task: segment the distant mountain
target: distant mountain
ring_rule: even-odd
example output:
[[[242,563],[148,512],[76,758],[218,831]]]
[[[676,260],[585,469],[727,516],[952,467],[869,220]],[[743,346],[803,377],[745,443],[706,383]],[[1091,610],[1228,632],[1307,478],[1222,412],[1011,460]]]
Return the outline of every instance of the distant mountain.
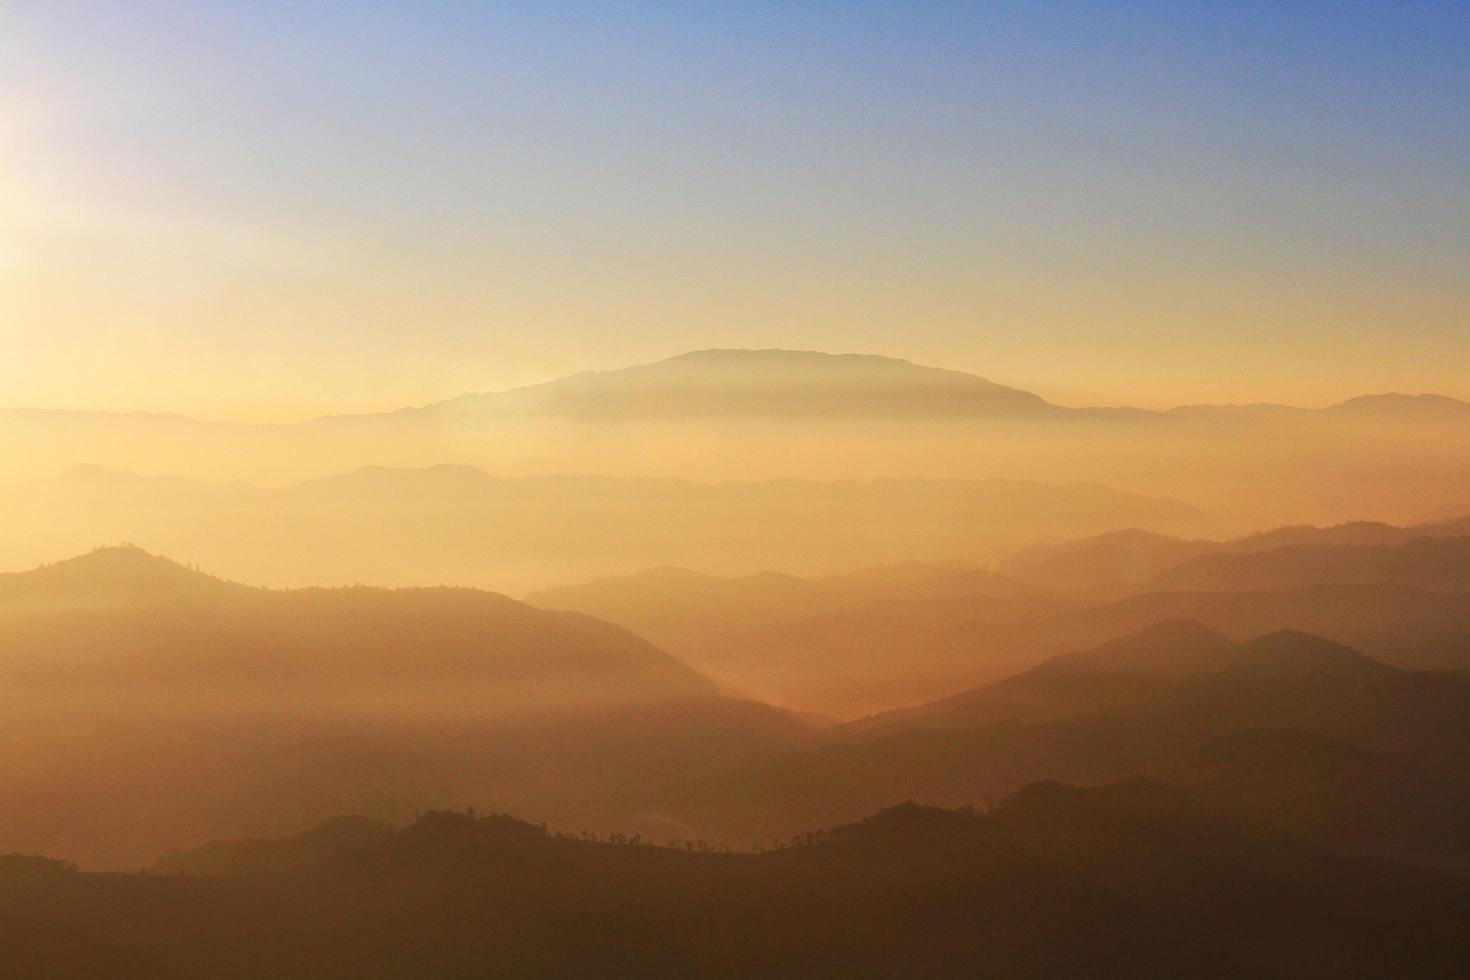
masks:
[[[1453,535],[1465,529],[1459,521],[1407,529],[1366,522],[1326,528],[1290,527],[1223,542],[1176,539],[1132,529],[1055,546],[1029,549],[990,568],[949,571],[898,583],[764,576],[733,580],[666,571],[606,580],[534,594],[529,600],[538,605],[584,611],[650,636],[703,671],[756,696],[808,710],[849,718],[934,698],[1024,670],[1059,650],[1084,649],[1165,621],[1194,620],[1237,640],[1278,630],[1299,629],[1353,645],[1400,667],[1470,669],[1470,537],[1418,537],[1421,533]],[[1282,541],[1405,541],[1402,545],[1314,544],[1277,545]]]
[[[1470,403],[1457,399],[1435,394],[1410,395],[1397,393],[1358,396],[1329,407],[1326,411],[1338,414],[1385,418],[1400,416],[1427,419],[1462,420],[1470,417]]]
[[[1191,558],[1212,552],[1220,547],[1219,543],[1202,540],[1185,540],[1136,528],[1128,528],[1079,539],[1028,547],[996,562],[997,572],[1050,588],[1087,592],[1115,586],[1146,582],[1165,569]]]
[[[0,907],[21,909],[108,942],[123,944],[191,976],[301,978],[540,976],[1008,977],[1125,976],[1309,978],[1458,977],[1469,954],[1470,887],[1461,879],[1387,863],[1349,859],[1250,825],[1178,789],[1154,781],[1133,780],[1087,789],[1045,783],[1029,786],[986,814],[902,805],[765,854],[708,854],[696,849],[558,838],[510,817],[433,812],[381,843],[272,874],[216,877],[0,873]]]
[[[1013,626],[999,627],[988,621],[954,627],[934,641],[946,650],[968,651],[972,661],[995,672],[996,677],[1028,667],[1057,650],[1088,648],[1163,621],[1194,620],[1238,640],[1278,630],[1296,630],[1313,633],[1362,649],[1383,660],[1402,667],[1470,669],[1470,594],[1444,594],[1392,583],[1314,585],[1298,589],[1227,592],[1199,591],[1155,591]]]
[[[780,418],[786,417],[857,418],[928,417],[1044,417],[1067,412],[1031,393],[992,382],[971,374],[917,365],[904,360],[869,355],[820,353],[815,351],[726,349],[695,351],[654,363],[610,371],[582,373],[536,386],[495,393],[466,395],[405,412],[461,422],[484,417],[545,416],[602,420],[643,418],[694,419],[717,417]]]
[[[1274,583],[1268,570],[1278,559],[1259,554],[1285,548],[1357,548],[1402,546],[1425,539],[1470,538],[1470,516],[1458,517],[1402,527],[1374,521],[1355,521],[1332,526],[1291,525],[1224,540],[1182,539],[1133,527],[1079,539],[1029,547],[1000,559],[995,566],[999,573],[1049,588],[1093,592],[1136,590],[1143,586],[1210,587],[1202,581],[1194,584],[1186,568],[1241,568],[1240,581],[1250,578],[1247,570],[1259,565],[1265,574],[1253,581],[1254,588],[1281,588],[1340,581],[1396,581],[1436,587],[1447,580],[1433,568],[1442,552],[1459,547],[1455,545],[1419,545],[1426,567],[1412,572],[1417,556],[1406,553],[1401,570],[1391,570],[1382,562],[1376,578],[1363,571],[1342,579],[1343,570],[1329,568],[1331,554],[1348,554],[1353,552],[1315,552],[1324,557],[1314,573],[1303,567],[1288,584]]]
[[[580,611],[622,624],[648,637],[703,672],[753,696],[818,713],[848,716],[944,693],[969,678],[967,665],[948,655],[929,656],[938,638],[964,624],[1009,626],[1046,617],[1074,607],[1042,590],[1010,582],[983,570],[955,571],[946,566],[908,566],[902,576],[862,574],[808,579],[772,573],[727,579],[676,569],[661,569],[528,595],[534,605]]]
[[[104,541],[133,540],[154,550],[189,556],[238,579],[275,586],[445,583],[518,591],[666,565],[697,567],[709,572],[742,575],[773,568],[810,575],[910,560],[986,559],[1044,534],[1084,534],[1125,523],[1174,532],[1204,525],[1204,515],[1188,504],[1088,484],[1054,485],[1015,480],[750,481],[714,484],[678,479],[623,479],[598,476],[498,477],[473,467],[448,465],[406,470],[377,467],[271,488],[128,475],[91,467],[0,490],[0,567],[32,565]]]
[[[1398,583],[1443,592],[1470,591],[1470,537],[1425,538],[1394,545],[1336,544],[1308,544],[1284,546],[1267,551],[1238,554],[1210,554],[1198,556],[1156,574],[1153,584],[1159,588],[1222,591],[1293,589],[1322,584]]]
[[[697,351],[651,364],[583,374],[507,391],[466,394],[414,408],[328,417],[294,424],[245,425],[141,414],[0,411],[0,482],[39,478],[79,463],[210,480],[283,485],[367,465],[407,469],[454,462],[508,474],[601,473],[624,478],[679,477],[715,483],[789,477],[827,481],[884,476],[952,477],[973,480],[1012,477],[1052,484],[1094,483],[1195,502],[1230,530],[1299,520],[1334,521],[1369,514],[1399,521],[1452,507],[1466,509],[1463,472],[1470,463],[1470,413],[1453,409],[1454,399],[1431,400],[1434,410],[1404,410],[1399,399],[1374,398],[1336,410],[1265,406],[1197,406],[1172,411],[1058,406],[1026,391],[967,374],[876,356],[793,351]],[[1006,549],[1129,526],[1173,533],[1191,530],[1138,520],[1007,541]],[[858,560],[877,565],[901,559],[885,555]],[[658,563],[699,564],[672,556]]]

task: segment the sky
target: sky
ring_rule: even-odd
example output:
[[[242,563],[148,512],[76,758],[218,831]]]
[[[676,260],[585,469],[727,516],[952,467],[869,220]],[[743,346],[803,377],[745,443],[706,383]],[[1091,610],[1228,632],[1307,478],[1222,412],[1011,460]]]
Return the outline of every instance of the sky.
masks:
[[[885,354],[980,374],[1073,405],[1275,401],[1319,405],[1369,391],[1434,391],[1470,399],[1470,3],[677,3],[97,2],[0,0],[0,406],[170,411],[216,419],[285,420],[341,411],[386,409],[716,347],[778,347]]]

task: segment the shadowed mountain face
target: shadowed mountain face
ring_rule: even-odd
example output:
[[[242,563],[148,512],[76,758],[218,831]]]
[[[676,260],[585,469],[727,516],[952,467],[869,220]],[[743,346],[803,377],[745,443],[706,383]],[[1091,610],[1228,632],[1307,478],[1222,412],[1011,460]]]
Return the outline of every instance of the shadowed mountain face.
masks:
[[[774,853],[733,855],[557,838],[509,818],[433,813],[383,842],[276,873],[212,878],[83,875],[54,867],[0,865],[0,906],[26,909],[198,977],[729,976],[1212,976],[1299,977],[1456,976],[1470,950],[1462,925],[1470,910],[1466,882],[1391,865],[1345,859],[1259,831],[1176,790],[1151,782],[1134,781],[1084,791],[1054,784],[1031,786],[986,815],[904,805]]]
[[[1266,825],[1312,834],[1325,843],[1460,869],[1470,868],[1470,750],[1462,736],[1470,724],[1470,680],[1461,674],[1396,670],[1332,642],[1286,631],[1236,645],[1197,624],[1168,623],[1083,653],[1060,656],[1012,678],[920,707],[868,718],[834,733],[827,743],[753,768],[687,804],[728,828],[727,833],[787,833],[796,828],[838,822],[905,799],[950,806],[997,798],[1036,778],[1096,783],[1140,773],[1156,774],[1225,797],[1228,786],[1259,781],[1284,808],[1274,824],[1260,801],[1241,806],[1245,815]],[[1361,806],[1365,819],[1335,829],[1322,815],[1326,808]],[[1298,784],[1270,782],[1295,765],[1310,771]],[[1384,799],[1378,792],[1391,784],[1405,795]],[[1310,746],[1329,742],[1338,747],[1312,756]],[[1267,740],[1281,741],[1280,752],[1258,750]]]
[[[132,548],[118,547],[0,580],[0,630],[6,647],[0,665],[0,850],[48,851],[104,867],[150,860],[162,850],[218,835],[272,832],[348,810],[401,821],[418,809],[474,798],[517,802],[526,814],[569,822],[598,818],[625,826],[652,827],[664,819],[649,808],[646,790],[663,791],[701,766],[716,766],[804,737],[804,725],[774,709],[720,698],[712,682],[620,627],[572,613],[548,613],[498,595],[461,589],[268,591],[223,582]]]
[[[130,547],[102,549],[52,566],[0,578],[0,612],[9,654],[0,674],[4,694],[11,702],[44,697],[51,709],[76,698],[71,707],[110,714],[149,711],[159,713],[274,712],[305,707],[381,714],[531,713],[564,708],[709,697],[716,691],[710,682],[626,630],[580,615],[543,612],[502,596],[465,589],[322,589],[276,592],[231,585]]]

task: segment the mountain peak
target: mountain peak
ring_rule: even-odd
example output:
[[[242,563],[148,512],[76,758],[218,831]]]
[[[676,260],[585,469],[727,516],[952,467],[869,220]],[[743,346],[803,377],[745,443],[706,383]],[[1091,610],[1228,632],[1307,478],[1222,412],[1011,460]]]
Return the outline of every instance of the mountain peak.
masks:
[[[166,558],[152,554],[130,542],[117,545],[100,547],[88,553],[23,572],[0,574],[0,602],[61,601],[136,601],[223,592],[247,588],[214,577]]]
[[[1315,674],[1333,674],[1391,672],[1395,669],[1347,646],[1311,633],[1287,629],[1263,635],[1240,645],[1235,663],[1237,668],[1283,675]]]

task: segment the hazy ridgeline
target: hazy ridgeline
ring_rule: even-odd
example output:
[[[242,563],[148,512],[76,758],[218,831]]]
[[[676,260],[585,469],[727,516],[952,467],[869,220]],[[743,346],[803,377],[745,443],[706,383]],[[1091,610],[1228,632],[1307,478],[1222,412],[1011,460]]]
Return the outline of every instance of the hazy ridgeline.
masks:
[[[883,358],[780,351],[704,351],[641,367],[575,376],[535,387],[460,398],[386,414],[334,416],[291,425],[237,425],[158,415],[19,411],[0,412],[0,434],[11,449],[0,461],[0,480],[11,482],[49,478],[79,463],[196,480],[283,486],[372,466],[411,468],[463,463],[501,477],[570,474],[724,482],[795,478],[825,481],[879,478],[1097,482],[1134,494],[1190,500],[1227,532],[1302,521],[1326,524],[1367,517],[1406,523],[1463,506],[1462,484],[1470,468],[1470,404],[1432,396],[1373,395],[1318,410],[1272,405],[1182,407],[1169,411],[1063,407],[974,376]],[[1055,539],[1086,532],[1073,527],[1051,535]]]
[[[1105,975],[1453,976],[1463,962],[1470,889],[1470,497],[1465,493],[1470,407],[1450,400],[1379,398],[1317,411],[1266,406],[1149,412],[1066,409],[980,379],[881,359],[770,352],[719,352],[396,413],[277,427],[219,426],[172,418],[30,414],[0,421],[29,453],[8,456],[0,551],[15,571],[0,576],[0,848],[0,949],[0,973],[232,977],[542,975],[1071,975],[1102,962]]]

